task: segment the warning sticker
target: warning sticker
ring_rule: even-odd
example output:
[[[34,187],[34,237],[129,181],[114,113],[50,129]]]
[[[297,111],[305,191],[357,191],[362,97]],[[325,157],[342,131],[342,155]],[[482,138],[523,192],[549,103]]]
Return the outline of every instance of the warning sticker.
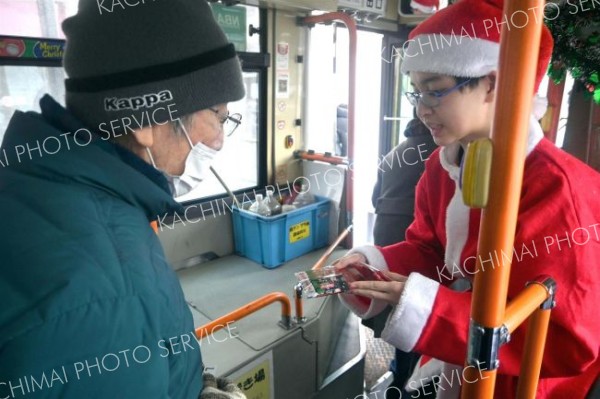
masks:
[[[310,221],[304,221],[295,225],[294,225],[289,228],[289,243],[293,243],[306,238],[310,236]]]
[[[246,399],[270,399],[274,398],[273,360],[272,350],[266,354],[248,364],[228,377],[243,391]],[[224,397],[221,394],[217,397]]]

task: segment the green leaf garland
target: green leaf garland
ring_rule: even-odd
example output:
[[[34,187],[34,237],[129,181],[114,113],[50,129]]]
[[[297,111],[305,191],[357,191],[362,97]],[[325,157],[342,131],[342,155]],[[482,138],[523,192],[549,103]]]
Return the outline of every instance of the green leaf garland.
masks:
[[[558,84],[566,77],[566,71],[569,70],[574,79],[580,80],[586,88],[589,96],[600,105],[600,7],[591,7],[596,3],[572,1],[568,2],[562,2],[547,14],[552,14],[553,19],[546,18],[546,23],[550,30],[554,39],[554,48],[548,74],[553,81]]]

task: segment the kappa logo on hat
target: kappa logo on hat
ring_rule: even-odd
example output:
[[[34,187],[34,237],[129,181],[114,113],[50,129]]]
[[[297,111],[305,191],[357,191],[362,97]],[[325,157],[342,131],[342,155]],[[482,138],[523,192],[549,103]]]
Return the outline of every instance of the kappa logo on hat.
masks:
[[[140,96],[125,98],[104,98],[104,107],[106,111],[118,111],[130,109],[133,110],[137,110],[141,108],[150,108],[156,104],[167,102],[173,100],[172,92],[168,90],[166,90],[156,93],[151,93]]]

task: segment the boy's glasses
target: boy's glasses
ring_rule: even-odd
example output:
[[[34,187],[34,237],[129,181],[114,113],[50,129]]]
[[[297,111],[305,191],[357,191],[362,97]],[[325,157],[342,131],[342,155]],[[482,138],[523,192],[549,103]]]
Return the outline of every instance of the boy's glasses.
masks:
[[[442,90],[441,91],[435,90],[419,92],[406,92],[405,95],[408,100],[412,106],[416,107],[420,103],[430,108],[433,108],[439,106],[442,98],[448,95],[469,83],[473,79],[468,79],[448,89]]]
[[[240,124],[242,119],[242,114],[236,113],[230,115],[228,110],[227,115],[222,115],[217,109],[209,108],[212,111],[220,118],[220,122],[223,127],[224,134],[227,136],[231,136]]]

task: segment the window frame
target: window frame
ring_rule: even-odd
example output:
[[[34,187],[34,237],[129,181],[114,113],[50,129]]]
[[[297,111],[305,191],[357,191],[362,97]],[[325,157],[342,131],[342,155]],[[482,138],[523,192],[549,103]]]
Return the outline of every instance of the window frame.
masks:
[[[268,149],[267,130],[268,84],[268,70],[271,64],[270,55],[266,50],[268,42],[267,27],[267,9],[260,8],[259,13],[260,32],[255,33],[260,35],[260,52],[237,52],[241,62],[243,72],[258,72],[259,88],[258,121],[257,164],[257,185],[248,187],[234,191],[236,195],[248,192],[253,192],[267,186],[267,153]],[[39,67],[62,68],[62,59],[45,59],[17,57],[0,57],[0,66]],[[198,217],[202,211],[199,205],[227,197],[228,193],[224,193],[186,201],[181,203],[184,208],[195,206],[196,210],[189,212],[189,217]],[[51,41],[55,43],[66,43],[65,39],[4,35],[0,35],[0,38],[23,40],[21,39],[44,40]],[[173,215],[165,218],[165,222],[172,222]],[[205,211],[203,216],[210,215]],[[227,202],[232,201],[228,198]]]
[[[267,126],[268,92],[268,70],[271,65],[271,55],[266,51],[268,44],[268,37],[266,28],[267,24],[267,9],[260,8],[259,13],[260,33],[260,52],[238,52],[242,67],[242,72],[258,72],[259,88],[258,121],[257,165],[258,163],[257,178],[257,185],[233,191],[233,193],[236,197],[241,194],[249,192],[254,193],[267,186],[268,174],[267,160],[268,144]],[[229,198],[227,192],[222,194],[214,195],[183,202],[181,204],[186,210],[186,216],[191,219],[205,218],[214,214],[212,207],[207,212],[201,205],[207,204],[213,201],[223,199],[231,208],[233,200]],[[174,214],[165,218],[164,223],[169,224],[173,224]],[[190,208],[188,213],[186,208]]]

